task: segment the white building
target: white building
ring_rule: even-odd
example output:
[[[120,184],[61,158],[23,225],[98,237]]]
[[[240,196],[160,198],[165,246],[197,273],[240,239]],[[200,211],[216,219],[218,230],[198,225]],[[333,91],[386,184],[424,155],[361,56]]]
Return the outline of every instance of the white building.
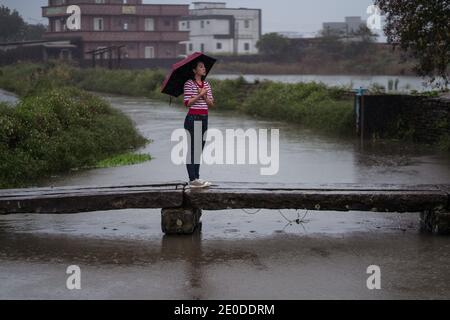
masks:
[[[190,40],[185,42],[187,55],[197,51],[215,54],[254,54],[258,53],[256,46],[257,41],[261,38],[262,28],[261,9],[237,8],[226,8],[226,2],[193,2],[193,9],[190,10],[190,15],[186,17],[182,17],[180,21],[180,31],[190,31]]]

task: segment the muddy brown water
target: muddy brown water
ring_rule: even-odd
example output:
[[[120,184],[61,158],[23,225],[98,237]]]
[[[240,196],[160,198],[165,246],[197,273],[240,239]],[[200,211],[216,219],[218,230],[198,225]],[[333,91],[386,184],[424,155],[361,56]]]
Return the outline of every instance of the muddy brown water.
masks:
[[[263,210],[254,214],[240,210],[206,211],[202,217],[202,228],[191,236],[164,236],[160,230],[160,210],[124,210],[70,215],[13,215],[0,217],[0,298],[5,299],[329,299],[429,299],[450,297],[450,238],[430,236],[419,231],[419,213],[322,212],[286,210]],[[255,119],[233,113],[216,111],[210,114],[210,128],[280,128],[280,170],[276,176],[260,176],[260,165],[202,165],[201,176],[212,181],[298,183],[392,183],[397,184],[450,183],[450,159],[448,155],[421,146],[387,142],[361,147],[357,139],[343,139],[282,123]],[[155,157],[152,161],[132,166],[83,171],[52,178],[40,186],[134,184],[179,180],[186,180],[185,167],[172,164],[170,135],[174,129],[182,128],[185,112],[182,108],[145,99],[113,96],[105,97],[131,117],[142,134],[155,141],[138,152],[149,153]],[[70,291],[66,287],[68,265],[78,265],[81,269],[81,290]],[[366,285],[367,269],[372,264],[381,268],[381,290],[369,290]],[[291,222],[299,217],[303,219],[301,224]]]

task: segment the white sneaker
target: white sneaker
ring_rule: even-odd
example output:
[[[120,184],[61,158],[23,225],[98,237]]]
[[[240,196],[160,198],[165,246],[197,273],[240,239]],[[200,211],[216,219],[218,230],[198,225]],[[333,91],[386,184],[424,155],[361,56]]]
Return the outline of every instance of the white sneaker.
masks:
[[[191,181],[189,183],[190,187],[193,188],[203,188],[207,187],[207,184],[205,182],[201,182],[199,179],[195,179],[197,180]]]
[[[205,184],[206,187],[208,187],[212,185],[212,183],[208,181],[202,179],[198,179],[198,181],[202,182],[201,183]]]

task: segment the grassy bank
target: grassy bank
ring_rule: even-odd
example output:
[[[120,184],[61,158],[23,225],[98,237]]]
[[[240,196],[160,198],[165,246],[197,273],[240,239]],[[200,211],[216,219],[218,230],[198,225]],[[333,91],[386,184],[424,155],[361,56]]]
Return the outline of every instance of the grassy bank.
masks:
[[[218,108],[222,110],[231,110],[270,120],[281,120],[322,131],[335,135],[354,136],[353,98],[343,93],[350,88],[329,87],[319,83],[304,83],[290,84],[265,81],[254,84],[247,83],[242,77],[234,80],[220,80],[210,79]],[[80,69],[73,66],[52,62],[45,64],[23,64],[8,66],[0,69],[0,87],[17,93],[21,95],[29,95],[50,88],[58,88],[69,85],[82,89],[100,92],[133,96],[142,96],[169,102],[169,97],[160,93],[160,86],[164,79],[166,71],[160,70],[144,70],[132,71],[128,70]],[[447,136],[437,144],[447,150]],[[174,101],[182,107],[182,96]],[[402,136],[392,136],[391,139],[402,139]]]
[[[16,83],[20,86],[7,88],[21,94],[27,93],[15,107],[4,103],[0,104],[0,188],[23,187],[55,174],[67,172],[74,169],[98,166],[101,161],[145,145],[147,141],[136,130],[131,120],[120,112],[114,109],[104,100],[94,95],[73,87],[46,88],[37,95],[35,90],[27,91],[30,84],[23,80]],[[31,86],[43,86],[36,83]]]
[[[266,119],[286,121],[325,132],[341,135],[353,135],[353,99],[345,96],[342,88],[332,88],[316,83],[306,83],[288,84],[265,81],[249,87],[242,78],[237,80],[211,81],[220,102],[220,108],[226,108],[240,111],[255,117]]]
[[[161,70],[157,71],[143,70],[139,71],[121,70],[115,70],[113,71],[101,68],[91,69],[82,69],[66,64],[55,62],[50,62],[46,64],[23,63],[7,66],[0,68],[0,88],[13,92],[21,96],[25,96],[34,95],[43,91],[68,86],[76,87],[83,90],[125,95],[134,96],[139,96],[155,98],[163,98],[158,89],[164,79],[165,73]]]
[[[234,80],[210,80],[213,86],[214,95],[220,109],[239,111],[254,116],[270,119],[287,121],[339,134],[351,134],[352,111],[353,107],[351,98],[343,98],[341,89],[327,87],[322,84],[311,83],[307,84],[285,84],[266,81],[256,85],[251,85],[242,78]],[[141,96],[168,101],[168,96],[160,94],[160,87],[166,73],[161,70],[152,71],[148,70],[131,71],[127,70],[81,69],[72,66],[56,63],[42,64],[23,64],[8,66],[0,69],[0,87],[22,95],[31,95],[44,89],[66,86],[75,86],[81,89],[107,93]],[[173,101],[181,105],[182,97]]]

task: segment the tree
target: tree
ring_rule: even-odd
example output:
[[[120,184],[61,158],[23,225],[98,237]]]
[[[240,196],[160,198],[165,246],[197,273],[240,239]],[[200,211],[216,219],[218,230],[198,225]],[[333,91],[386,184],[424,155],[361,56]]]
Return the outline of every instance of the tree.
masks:
[[[263,35],[259,41],[257,42],[256,46],[260,52],[260,53],[271,56],[283,56],[288,51],[289,47],[289,39],[277,33],[269,33]]]
[[[361,25],[359,29],[351,33],[352,35],[353,36],[357,38],[363,43],[367,44],[374,43],[378,37],[378,34],[373,33],[371,29],[370,29],[365,25]]]
[[[22,35],[23,40],[40,40],[42,39],[42,35],[46,32],[47,28],[45,25],[41,24],[27,24],[29,23],[25,24],[23,32],[23,37]]]
[[[366,25],[361,25],[359,29],[352,32],[351,36],[354,40],[349,42],[347,45],[346,52],[348,54],[351,56],[361,56],[366,54],[370,52],[376,52],[376,47],[375,43],[378,35],[373,33]]]
[[[25,22],[16,10],[11,11],[8,7],[2,6],[0,8],[0,42],[18,41],[29,40],[42,40],[42,35],[46,32],[47,28],[44,24],[29,24]]]
[[[341,39],[344,35],[343,31],[331,29],[327,29],[323,29],[320,33],[319,41],[317,42],[318,48],[321,52],[331,56],[336,59],[340,58],[342,56],[345,46]]]
[[[19,39],[22,35],[23,29],[25,24],[22,18],[16,10],[11,11],[8,7],[2,5],[0,8],[0,41],[4,42],[11,41],[15,41]]]
[[[450,25],[449,21],[450,13],[450,0],[417,0],[413,1],[405,0],[374,0],[381,10],[386,16],[386,23],[384,30],[388,38],[388,42],[400,46],[402,51],[410,53],[418,62],[415,68],[417,73],[421,76],[430,76],[433,83],[438,75],[443,78],[447,87],[449,82],[450,44]]]

